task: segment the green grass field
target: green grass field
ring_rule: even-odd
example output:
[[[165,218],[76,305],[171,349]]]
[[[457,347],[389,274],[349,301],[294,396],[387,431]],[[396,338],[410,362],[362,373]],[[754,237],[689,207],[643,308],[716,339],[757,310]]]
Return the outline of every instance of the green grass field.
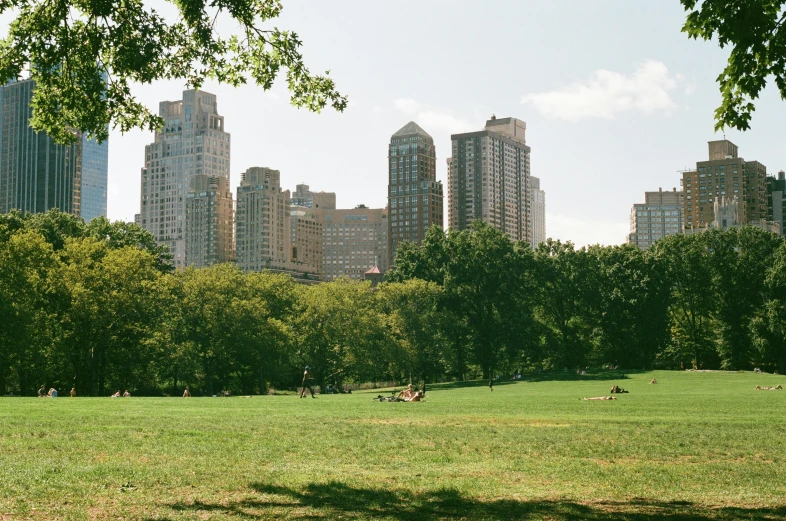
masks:
[[[244,398],[0,398],[0,520],[115,519],[163,520],[350,519],[428,520],[459,519],[641,520],[646,519],[785,519],[786,511],[786,391],[754,391],[754,385],[786,385],[786,377],[763,374],[658,372],[628,375],[601,373],[578,379],[498,383],[492,393],[486,386],[433,385],[425,403],[379,403],[371,399],[378,391],[300,399],[293,395]],[[607,394],[613,382],[631,391],[613,402],[582,401],[578,398]],[[654,375],[660,383],[647,384]]]

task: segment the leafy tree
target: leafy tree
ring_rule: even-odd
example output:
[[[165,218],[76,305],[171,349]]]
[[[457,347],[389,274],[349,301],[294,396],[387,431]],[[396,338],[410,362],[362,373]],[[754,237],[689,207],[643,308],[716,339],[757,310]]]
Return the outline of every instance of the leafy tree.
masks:
[[[106,243],[90,238],[68,239],[64,251],[64,265],[60,276],[68,291],[68,301],[59,312],[61,336],[58,343],[62,357],[70,362],[74,385],[81,394],[103,395],[112,387],[124,388],[155,387],[157,381],[148,373],[153,360],[153,336],[160,323],[161,295],[160,274],[153,254],[132,247],[109,249]]]
[[[599,305],[598,284],[593,280],[597,270],[596,260],[583,249],[575,250],[573,244],[549,239],[538,246],[535,251],[538,274],[539,303],[536,307],[535,314],[538,321],[545,326],[544,364],[553,367],[582,367],[587,364],[594,343],[593,336],[597,331]]]
[[[295,357],[298,363],[298,372],[293,372],[292,380],[297,386],[301,383],[299,379],[305,365],[310,365],[316,385],[323,386],[327,383],[342,385],[344,381],[374,381],[391,377],[392,370],[404,357],[389,331],[384,315],[377,310],[376,300],[368,282],[359,282],[346,279],[339,280],[310,287],[304,293],[301,313],[297,318],[297,344]]]
[[[430,229],[420,247],[405,246],[397,251],[395,269],[388,275],[388,280],[397,281],[419,278],[440,284],[446,292],[445,308],[458,319],[453,346],[456,351],[458,377],[463,378],[466,358],[479,365],[484,378],[489,378],[495,370],[502,368],[513,352],[519,352],[532,342],[527,332],[532,323],[529,295],[530,284],[528,277],[532,272],[531,254],[527,248],[513,243],[502,233],[481,221],[475,221],[469,230],[447,233],[435,228]],[[464,351],[464,344],[470,345],[469,354]]]
[[[765,283],[766,287],[766,297],[764,306],[758,309],[751,323],[751,328],[754,339],[754,344],[758,351],[758,359],[765,364],[775,366],[781,374],[786,373],[786,242],[781,242],[773,257],[773,262],[767,271]]]
[[[668,287],[665,283],[661,267],[642,251],[630,245],[608,247],[592,246],[587,252],[596,259],[598,270],[595,287],[597,292],[599,308],[595,360],[600,363],[614,362],[624,367],[651,367],[657,356],[664,348],[668,340]]]
[[[171,263],[172,257],[166,246],[157,244],[152,234],[137,224],[120,221],[111,222],[105,217],[101,216],[93,219],[86,225],[86,235],[107,243],[108,248],[117,249],[125,247],[133,247],[146,251],[155,257],[157,269],[163,273],[173,272],[175,266]]]
[[[649,250],[649,254],[662,266],[671,293],[669,310],[670,334],[670,345],[666,354],[675,360],[699,367],[714,365],[717,360],[715,345],[715,327],[712,312],[714,308],[714,293],[712,273],[709,267],[709,253],[703,242],[701,235],[684,235],[678,234],[667,237],[659,241]]]
[[[716,131],[728,127],[744,130],[750,128],[751,115],[755,108],[753,103],[766,85],[768,78],[773,77],[782,97],[786,98],[786,30],[784,14],[784,0],[679,0],[689,14],[682,29],[690,38],[708,40],[716,39],[721,48],[730,47],[730,55],[726,66],[717,79],[723,101],[715,111]]]
[[[417,382],[424,381],[430,382],[441,381],[446,376],[447,362],[445,358],[447,330],[451,327],[447,314],[443,313],[441,308],[445,297],[443,288],[435,283],[416,279],[412,279],[401,283],[386,283],[379,286],[378,298],[380,307],[388,317],[391,329],[401,338],[403,351],[406,355],[405,360],[399,360],[404,378],[413,377]]]
[[[147,84],[160,79],[182,79],[190,87],[199,88],[207,78],[237,86],[251,80],[267,91],[283,68],[293,105],[318,112],[328,104],[340,112],[346,107],[347,98],[339,93],[328,74],[314,75],[306,67],[300,50],[301,42],[296,33],[263,25],[279,16],[282,9],[281,0],[225,0],[214,2],[199,0],[169,0],[177,9],[177,17],[166,18],[142,0],[91,2],[80,0],[11,0],[0,2],[0,13],[12,10],[16,16],[5,39],[0,41],[0,84],[19,77],[27,66],[36,85],[33,100],[32,128],[45,131],[57,141],[64,142],[75,139],[74,128],[87,133],[101,141],[107,138],[110,124],[124,132],[136,127],[154,130],[163,126],[163,120],[138,101],[131,93],[133,83]],[[236,33],[223,37],[218,28],[223,24],[237,28]]]
[[[52,382],[53,370],[47,363],[50,357],[47,349],[51,346],[54,324],[54,305],[59,285],[58,273],[60,262],[51,245],[38,233],[30,230],[20,230],[4,239],[0,239],[0,393],[5,393],[8,387],[23,394],[33,394],[44,381]]]

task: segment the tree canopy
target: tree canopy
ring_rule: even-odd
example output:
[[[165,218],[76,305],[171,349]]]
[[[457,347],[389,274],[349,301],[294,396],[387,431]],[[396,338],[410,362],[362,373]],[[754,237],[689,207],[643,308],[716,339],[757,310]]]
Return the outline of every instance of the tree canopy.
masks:
[[[155,131],[163,125],[163,120],[138,101],[132,93],[133,84],[146,84],[163,79],[183,80],[189,88],[198,88],[208,79],[236,86],[252,81],[267,91],[283,71],[290,92],[292,105],[317,112],[328,105],[341,112],[347,106],[347,97],[339,93],[329,74],[312,74],[306,66],[300,50],[302,43],[297,34],[265,25],[281,14],[282,0],[168,0],[178,11],[177,20],[168,19],[142,0],[125,0],[121,2],[74,0],[5,0],[0,3],[0,13],[11,11],[16,15],[5,38],[0,41],[0,84],[19,78],[27,68],[36,84],[33,99],[32,128],[45,131],[60,143],[75,139],[74,130],[85,132],[102,142],[108,137],[109,128],[116,127],[124,132],[136,127]],[[223,19],[239,29],[233,34],[221,35],[216,27]]]
[[[786,16],[783,0],[680,0],[685,10],[689,12],[682,30],[691,38],[707,40],[716,39],[721,48],[730,47],[730,53],[726,67],[717,78],[723,102],[715,111],[716,131],[728,127],[744,130],[749,129],[752,113],[755,109],[754,103],[766,85],[769,78],[773,78],[782,98],[786,98]]]

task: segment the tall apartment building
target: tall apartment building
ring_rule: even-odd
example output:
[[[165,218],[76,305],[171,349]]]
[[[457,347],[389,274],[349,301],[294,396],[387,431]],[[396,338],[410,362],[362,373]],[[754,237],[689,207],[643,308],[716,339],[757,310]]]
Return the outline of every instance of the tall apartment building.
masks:
[[[359,204],[355,209],[315,210],[315,217],[323,222],[322,253],[322,266],[321,273],[322,279],[328,281],[343,277],[347,277],[354,280],[363,280],[365,272],[376,265],[383,272],[388,269],[388,222],[388,209],[371,209]]]
[[[9,83],[0,88],[0,213],[5,213],[13,209],[34,213],[43,212],[53,208],[80,216],[88,221],[97,216],[106,216],[108,161],[108,142],[99,143],[80,133],[74,143],[67,145],[58,145],[44,132],[34,132],[29,123],[32,113],[31,102],[35,85],[33,79]]]
[[[291,195],[291,205],[307,208],[319,208],[336,209],[336,194],[332,192],[314,192],[310,191],[309,186],[304,184],[298,184],[295,191]]]
[[[183,100],[160,102],[158,115],[165,120],[164,127],[155,132],[154,142],[145,147],[145,166],[142,170],[140,212],[141,225],[152,233],[157,242],[168,246],[175,266],[182,269],[186,263],[186,221],[185,217],[187,196],[193,177],[199,175],[225,178],[229,184],[230,172],[230,134],[224,131],[224,118],[217,113],[216,96],[204,91],[188,90],[183,92]]]
[[[786,173],[780,170],[777,177],[767,176],[767,194],[768,220],[778,223],[780,227],[781,234],[786,235]]]
[[[724,196],[728,199],[737,198],[738,202],[740,224],[751,224],[761,221],[766,221],[768,216],[767,208],[766,167],[757,161],[746,161],[738,156],[738,147],[728,140],[709,141],[709,160],[697,162],[695,171],[683,171],[682,185],[684,193],[684,204],[683,209],[686,228],[694,227],[698,228],[707,227],[714,219],[714,202]]]
[[[670,192],[660,189],[656,192],[644,192],[644,203],[634,204],[630,214],[630,232],[627,242],[645,251],[658,240],[669,235],[681,233],[684,227],[683,204],[683,193],[675,188]]]
[[[205,267],[234,260],[234,215],[233,200],[228,180],[224,177],[201,174],[192,178],[189,192],[186,199],[185,242],[185,264],[189,266]]]
[[[290,192],[281,188],[279,171],[268,168],[252,167],[242,174],[240,185],[237,190],[236,231],[236,250],[238,267],[246,271],[259,271],[265,269],[289,269],[292,252],[291,246],[289,210],[290,206]]]
[[[530,196],[532,207],[532,244],[533,248],[546,240],[545,211],[545,191],[540,189],[540,179],[530,175]]]
[[[443,228],[443,188],[441,182],[436,180],[436,156],[433,138],[414,122],[409,122],[392,136],[389,145],[389,184],[388,207],[389,211],[388,228],[387,264],[392,266],[398,244],[402,241],[408,241],[420,244],[424,238],[428,228],[433,225]]]
[[[535,238],[533,234],[530,167],[530,150],[525,141],[526,122],[513,118],[497,118],[493,115],[482,131],[452,135],[452,152],[448,171],[449,225],[452,230],[463,230],[468,228],[473,221],[480,219],[506,234],[513,241],[524,241],[535,246]]]

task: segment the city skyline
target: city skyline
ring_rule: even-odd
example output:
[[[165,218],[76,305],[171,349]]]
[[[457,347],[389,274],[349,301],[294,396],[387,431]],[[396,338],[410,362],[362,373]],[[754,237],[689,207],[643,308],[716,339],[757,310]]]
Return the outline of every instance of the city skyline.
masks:
[[[340,208],[385,206],[387,178],[386,150],[391,134],[412,119],[434,138],[437,155],[437,179],[447,185],[446,164],[451,134],[475,130],[492,115],[517,117],[527,123],[532,150],[532,175],[540,178],[542,188],[549,193],[547,236],[582,244],[621,244],[627,236],[630,205],[646,191],[679,186],[679,172],[704,155],[705,143],[724,136],[713,131],[713,113],[721,99],[715,79],[725,64],[727,52],[710,43],[691,41],[680,31],[685,14],[678,2],[642,6],[614,0],[601,5],[495,1],[495,9],[476,9],[474,4],[433,2],[426,5],[403,1],[395,12],[359,1],[339,0],[328,5],[287,3],[276,26],[297,31],[303,42],[303,52],[311,71],[328,70],[351,102],[343,115],[328,109],[317,115],[291,107],[282,81],[267,93],[252,85],[235,89],[208,82],[202,87],[219,98],[219,109],[234,137],[232,191],[238,186],[240,172],[257,164],[281,170],[282,185],[290,188],[300,183],[338,194]],[[130,221],[138,210],[138,173],[143,164],[143,147],[152,141],[151,133],[136,130],[123,135],[113,130],[110,140],[109,218]],[[779,131],[786,107],[772,86],[767,87],[757,105],[750,132],[727,131],[725,136],[774,172],[786,167],[786,154]],[[176,98],[185,87],[176,81],[136,86],[133,92],[149,107],[155,108],[160,100]],[[450,8],[451,24],[439,23]],[[401,27],[408,27],[409,38],[399,38]],[[0,17],[0,26],[8,25],[8,13]],[[324,31],[325,23],[340,30]],[[304,133],[317,139],[303,141]],[[417,7],[418,17],[407,16]]]

